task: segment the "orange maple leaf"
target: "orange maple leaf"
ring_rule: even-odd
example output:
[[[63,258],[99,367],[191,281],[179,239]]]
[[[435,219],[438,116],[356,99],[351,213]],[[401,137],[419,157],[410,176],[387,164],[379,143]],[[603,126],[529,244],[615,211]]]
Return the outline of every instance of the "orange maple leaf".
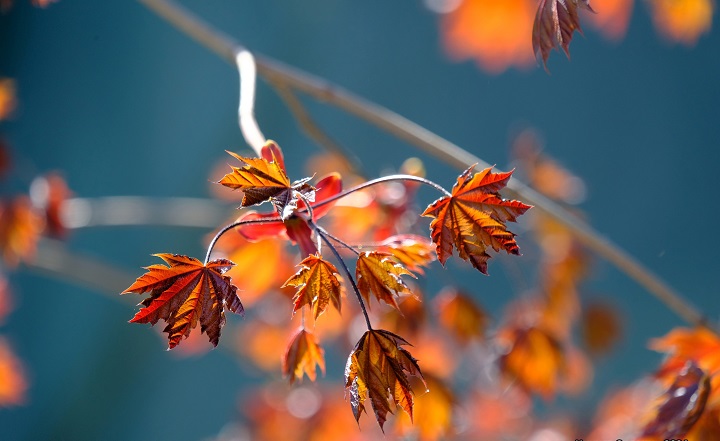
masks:
[[[453,409],[456,403],[456,399],[451,389],[441,379],[425,373],[424,378],[429,392],[416,397],[415,405],[413,410],[415,417],[414,424],[406,414],[400,414],[396,420],[396,430],[405,439],[415,439],[425,441],[434,441],[446,439],[453,434]]]
[[[575,30],[582,31],[578,14],[578,7],[593,12],[588,0],[540,0],[532,33],[533,50],[536,56],[539,52],[545,65],[552,49],[560,46],[569,58],[569,46]]]
[[[300,381],[305,373],[311,381],[316,381],[316,365],[320,368],[324,376],[325,370],[324,351],[318,344],[313,334],[301,327],[293,337],[282,360],[282,369],[284,377],[288,377],[291,384],[297,379]]]
[[[359,255],[356,266],[356,272],[357,286],[369,307],[370,299],[370,294],[372,291],[378,301],[382,301],[392,306],[398,310],[399,308],[395,297],[403,293],[412,294],[410,290],[401,278],[402,275],[409,275],[415,277],[413,274],[401,265],[392,260],[392,255],[388,253],[376,252],[364,252]]]
[[[382,242],[379,251],[385,252],[389,253],[409,270],[423,274],[422,266],[426,266],[435,259],[433,243],[424,237],[410,234],[403,234],[389,237]]]
[[[7,340],[3,337],[0,337],[0,408],[18,405],[24,403],[26,398],[26,392],[28,385],[22,364],[15,354]]]
[[[206,333],[214,347],[218,344],[222,327],[225,323],[224,309],[240,314],[244,312],[241,302],[229,277],[222,274],[235,264],[225,259],[217,259],[205,264],[194,258],[173,254],[163,253],[155,255],[170,265],[154,265],[144,268],[149,270],[121,294],[150,292],[151,296],[142,302],[143,308],[129,321],[135,323],[150,323],[154,325],[162,318],[167,324],[164,332],[168,333],[169,350],[178,345],[183,338],[187,338],[200,321],[202,332]]]
[[[245,207],[258,204],[270,200],[283,220],[287,219],[297,208],[298,198],[304,198],[310,201],[314,200],[314,194],[315,188],[307,184],[308,178],[290,183],[284,169],[273,153],[273,160],[269,161],[265,158],[253,158],[243,157],[228,151],[228,153],[240,161],[244,165],[240,167],[231,167],[233,171],[225,175],[218,183],[229,188],[242,190],[244,194],[241,206]]]
[[[440,198],[427,207],[422,215],[435,218],[430,225],[432,241],[436,244],[437,258],[443,265],[452,253],[453,246],[457,248],[459,256],[465,260],[469,260],[474,267],[487,275],[487,260],[491,257],[486,251],[487,247],[491,247],[496,251],[503,249],[510,254],[519,255],[519,248],[514,240],[515,235],[506,228],[505,222],[509,221],[513,222],[531,207],[518,201],[502,199],[498,193],[500,189],[504,188],[512,173],[492,173],[490,167],[473,174],[475,164],[460,175],[452,190],[452,195]]]
[[[625,35],[628,27],[633,6],[633,0],[592,0],[596,14],[591,14],[588,18],[590,23],[602,33],[607,38],[611,40],[621,40]]]
[[[313,311],[314,318],[317,319],[325,310],[330,302],[339,313],[341,309],[341,295],[342,291],[337,268],[317,254],[308,256],[299,264],[302,268],[287,280],[282,287],[290,286],[298,288],[294,298],[293,314],[305,305],[310,305]]]
[[[412,421],[413,415],[413,403],[414,396],[407,374],[423,378],[417,362],[408,351],[400,346],[409,344],[406,340],[388,331],[382,330],[367,330],[358,342],[347,361],[345,372],[345,387],[350,391],[350,402],[355,419],[359,422],[360,416],[363,411],[367,412],[364,405],[365,400],[369,397],[377,421],[383,431],[388,412],[393,413],[388,400],[392,399],[396,405],[406,411]]]

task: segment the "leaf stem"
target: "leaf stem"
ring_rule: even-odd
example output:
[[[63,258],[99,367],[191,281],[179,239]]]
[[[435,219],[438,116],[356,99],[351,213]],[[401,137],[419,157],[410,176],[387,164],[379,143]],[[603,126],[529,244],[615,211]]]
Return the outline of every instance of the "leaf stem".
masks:
[[[276,222],[282,222],[281,218],[279,216],[271,218],[261,219],[242,220],[234,222],[224,227],[220,230],[216,234],[211,241],[208,247],[204,262],[205,266],[208,262],[213,249],[220,237],[230,230],[236,227],[244,225],[253,224],[264,224]]]
[[[354,279],[349,269],[336,248],[332,244],[321,228],[316,225],[311,223],[311,227],[315,230],[316,234],[321,238],[330,249],[344,270],[349,280],[358,300],[367,325],[367,330],[373,330],[365,304]]]
[[[438,184],[428,179],[411,175],[398,174],[394,175],[390,175],[367,181],[354,187],[353,187],[317,203],[313,204],[313,207],[316,208],[331,202],[335,201],[355,192],[377,184],[394,181],[412,181],[419,182],[432,187],[439,191],[448,197],[452,196],[450,192]]]
[[[256,56],[257,73],[272,84],[282,84],[346,111],[401,139],[452,166],[461,170],[476,162],[481,167],[490,167],[488,163],[438,135],[390,110],[354,94],[328,81],[269,58]],[[604,237],[586,223],[562,207],[512,177],[505,189],[511,196],[533,205],[565,226],[586,246],[606,259],[652,294],[680,317],[692,325],[707,327],[720,334],[715,326],[711,326],[703,315],[683,297],[672,289],[668,284],[616,244]],[[182,7],[168,0],[138,0],[177,28],[226,60],[233,63],[237,49],[243,47],[228,36],[212,28]]]

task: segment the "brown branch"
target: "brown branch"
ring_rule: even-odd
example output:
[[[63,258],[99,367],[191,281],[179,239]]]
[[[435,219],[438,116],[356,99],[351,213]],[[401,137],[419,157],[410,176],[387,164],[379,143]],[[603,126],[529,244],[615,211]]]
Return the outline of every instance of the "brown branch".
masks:
[[[456,168],[463,169],[477,162],[482,168],[490,165],[465,150],[394,112],[343,89],[327,81],[272,59],[256,55],[258,74],[273,84],[282,84],[295,90],[301,91],[319,100],[344,110],[384,130]],[[562,207],[517,180],[513,178],[508,184],[507,193],[532,205],[564,225],[586,246],[602,256],[660,300],[680,317],[692,325],[701,326],[706,325],[706,318],[685,299],[660,278],[613,242],[605,238],[584,222]],[[182,7],[168,0],[138,0],[171,24],[229,62],[234,64],[236,48],[241,47],[235,40],[213,29]]]

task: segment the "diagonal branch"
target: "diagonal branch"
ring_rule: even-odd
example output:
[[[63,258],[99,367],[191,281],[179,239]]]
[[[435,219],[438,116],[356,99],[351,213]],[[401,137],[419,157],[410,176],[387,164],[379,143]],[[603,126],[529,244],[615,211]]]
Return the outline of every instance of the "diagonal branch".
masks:
[[[270,58],[256,56],[258,74],[274,85],[280,84],[305,93],[321,101],[342,109],[386,131],[452,166],[462,170],[475,163],[488,168],[489,164],[456,145],[396,113],[345,90],[327,81]],[[513,178],[506,188],[510,195],[531,204],[564,225],[586,246],[602,256],[660,300],[680,317],[692,325],[707,326],[707,321],[702,314],[663,280],[613,242],[604,237],[564,208]],[[180,30],[231,63],[235,62],[236,48],[243,47],[229,37],[213,29],[182,7],[168,0],[138,0]]]

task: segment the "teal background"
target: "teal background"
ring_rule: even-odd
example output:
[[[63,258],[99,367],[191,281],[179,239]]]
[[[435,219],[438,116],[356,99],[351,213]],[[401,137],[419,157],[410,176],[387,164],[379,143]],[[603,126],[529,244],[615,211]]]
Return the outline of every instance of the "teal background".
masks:
[[[654,32],[645,5],[637,5],[625,40],[613,45],[591,30],[572,42],[572,62],[554,52],[549,62],[550,76],[540,68],[488,77],[471,62],[450,63],[440,48],[437,17],[418,2],[316,0],[311,2],[220,0],[181,2],[209,22],[254,50],[325,78],[392,109],[504,169],[509,163],[508,145],[516,129],[532,125],[544,135],[546,151],[586,181],[589,197],[581,206],[596,227],[677,288],[714,320],[720,308],[716,276],[720,272],[717,192],[720,187],[720,33],[713,31],[691,49],[669,44]],[[208,197],[208,175],[227,149],[238,151],[245,147],[236,124],[237,78],[236,70],[135,2],[63,0],[42,11],[18,0],[12,11],[0,16],[0,76],[17,78],[20,105],[13,120],[0,125],[12,148],[21,183],[42,171],[61,170],[77,196],[130,195]],[[165,351],[161,340],[145,327],[126,324],[136,309],[130,304],[23,268],[10,276],[17,306],[1,328],[26,366],[30,384],[27,405],[0,410],[0,440],[98,440],[158,439],[197,440],[217,434],[225,423],[238,417],[238,404],[261,377],[221,349],[198,358],[181,359]],[[601,360],[593,389],[571,409],[587,421],[597,401],[611,386],[626,384],[655,369],[661,356],[646,349],[647,338],[660,336],[681,322],[633,281],[599,260],[585,292],[615,302],[623,312],[625,337],[609,358]],[[201,256],[204,230],[132,226],[73,231],[67,245],[71,249],[116,265],[137,277],[153,252],[169,251]],[[458,172],[336,109],[305,100],[321,125],[362,159],[371,176],[399,166],[407,156],[420,156],[428,166],[428,177],[450,188]],[[299,130],[275,93],[261,82],[257,99],[257,119],[264,132],[284,146],[290,176],[304,176],[304,158],[320,151]],[[516,295],[499,260],[490,263],[490,278],[452,264],[463,286],[476,293],[481,303],[496,314]],[[329,364],[329,379],[341,378],[343,359]],[[428,276],[429,293],[448,278]],[[27,189],[13,182],[2,190],[10,194]],[[421,204],[436,196],[421,192]]]

